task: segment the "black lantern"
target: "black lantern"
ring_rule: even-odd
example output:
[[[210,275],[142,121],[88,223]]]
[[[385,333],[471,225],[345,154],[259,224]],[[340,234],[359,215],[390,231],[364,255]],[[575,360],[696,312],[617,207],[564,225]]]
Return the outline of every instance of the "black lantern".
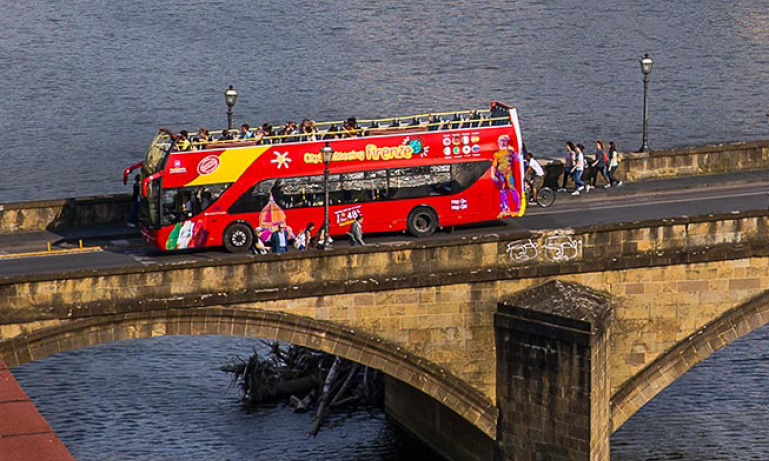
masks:
[[[231,84],[225,92],[225,102],[228,108],[227,113],[227,129],[229,132],[232,128],[232,110],[238,99],[238,94]]]

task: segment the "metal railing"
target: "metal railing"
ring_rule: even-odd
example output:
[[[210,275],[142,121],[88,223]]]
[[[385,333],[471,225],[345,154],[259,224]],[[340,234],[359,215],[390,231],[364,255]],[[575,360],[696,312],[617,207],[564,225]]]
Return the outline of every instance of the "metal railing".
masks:
[[[220,139],[208,141],[202,141],[194,140],[197,134],[189,135],[193,140],[189,140],[191,150],[205,150],[222,144],[232,148],[232,144],[255,145],[278,144],[292,137],[292,142],[309,142],[325,140],[336,138],[346,138],[362,136],[375,136],[379,134],[394,134],[398,131],[405,131],[417,129],[431,131],[492,126],[494,122],[504,121],[509,122],[509,116],[493,117],[483,116],[492,112],[488,110],[469,110],[449,112],[429,113],[406,116],[375,119],[363,119],[355,121],[358,125],[369,124],[369,127],[360,127],[352,130],[344,129],[345,120],[319,122],[314,124],[318,131],[310,133],[273,134],[265,137],[260,127],[249,130],[251,137],[247,138],[238,138],[239,130],[228,130],[234,135],[233,139]],[[171,141],[169,135],[158,137],[158,145],[167,149]],[[213,136],[223,136],[227,129],[207,132]],[[336,125],[343,125],[335,131],[329,129]],[[474,117],[477,113],[477,118],[461,117],[466,114]],[[447,116],[451,118],[445,119],[439,119]],[[326,127],[325,131],[319,128]]]

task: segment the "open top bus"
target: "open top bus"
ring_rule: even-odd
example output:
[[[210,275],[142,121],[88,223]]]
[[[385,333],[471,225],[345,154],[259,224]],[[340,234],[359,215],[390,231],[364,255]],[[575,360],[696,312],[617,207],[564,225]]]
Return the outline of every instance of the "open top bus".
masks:
[[[522,141],[516,109],[493,101],[490,110],[454,112],[362,121],[351,133],[323,129],[342,122],[318,122],[319,132],[310,135],[295,134],[252,139],[197,142],[191,139],[186,151],[179,148],[179,136],[163,129],[153,140],[142,163],[133,166],[141,168],[141,195],[140,222],[144,239],[161,250],[171,250],[223,246],[234,252],[249,251],[257,237],[266,240],[281,221],[296,230],[301,230],[311,222],[322,225],[324,218],[324,158],[320,149],[327,145],[333,149],[328,175],[330,235],[344,235],[358,215],[365,215],[365,231],[369,233],[407,231],[418,237],[429,236],[441,227],[469,224],[521,216],[525,210],[523,178]],[[405,119],[411,122],[402,127],[399,121]]]

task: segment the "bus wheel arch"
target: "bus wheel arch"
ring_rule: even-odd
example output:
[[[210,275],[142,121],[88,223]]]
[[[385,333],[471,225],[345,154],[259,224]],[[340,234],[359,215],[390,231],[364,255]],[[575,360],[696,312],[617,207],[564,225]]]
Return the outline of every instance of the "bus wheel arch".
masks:
[[[244,253],[249,251],[253,245],[255,236],[252,227],[247,223],[243,221],[235,221],[226,227],[222,238],[225,248],[232,253]]]
[[[425,205],[421,205],[414,208],[409,214],[407,220],[407,228],[410,234],[416,237],[426,237],[432,235],[439,227],[439,220],[438,215],[432,207]]]

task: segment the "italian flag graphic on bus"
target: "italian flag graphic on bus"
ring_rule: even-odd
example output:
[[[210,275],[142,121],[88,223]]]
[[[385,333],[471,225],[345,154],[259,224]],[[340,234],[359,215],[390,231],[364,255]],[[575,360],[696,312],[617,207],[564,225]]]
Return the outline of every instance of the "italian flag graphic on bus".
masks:
[[[198,248],[205,242],[205,232],[201,221],[191,221],[187,220],[176,224],[169,235],[166,244],[166,250],[175,250],[193,248]]]

